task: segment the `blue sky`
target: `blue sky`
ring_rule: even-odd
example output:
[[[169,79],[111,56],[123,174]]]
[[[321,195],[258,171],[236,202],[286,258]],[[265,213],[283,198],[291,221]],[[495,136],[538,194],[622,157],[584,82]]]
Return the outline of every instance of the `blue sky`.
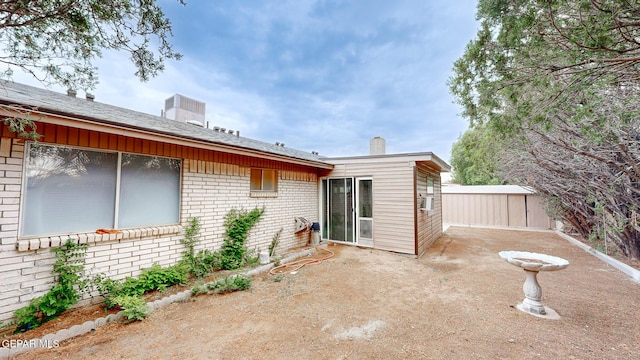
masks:
[[[206,117],[210,124],[241,131],[241,135],[268,142],[283,142],[289,147],[309,151],[317,151],[324,156],[368,155],[370,138],[380,135],[386,139],[387,154],[431,151],[449,162],[451,145],[467,125],[446,86],[454,61],[461,56],[467,43],[475,36],[477,25],[475,19],[476,1],[394,0],[360,0],[216,1],[190,0],[185,8],[175,0],[158,0],[173,25],[175,49],[183,54],[183,60],[167,62],[165,72],[145,84],[133,76],[134,69],[125,54],[108,52],[98,62],[100,82],[94,92],[96,101],[159,115],[165,99],[177,93],[205,102],[207,106]]]

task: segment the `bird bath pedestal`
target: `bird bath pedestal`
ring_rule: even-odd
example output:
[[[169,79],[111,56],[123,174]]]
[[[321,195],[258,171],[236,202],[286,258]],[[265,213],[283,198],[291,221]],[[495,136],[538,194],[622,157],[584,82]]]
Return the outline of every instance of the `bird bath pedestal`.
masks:
[[[556,271],[566,268],[570,263],[566,260],[561,258],[543,254],[519,251],[502,251],[498,253],[502,259],[514,265],[522,268],[525,272],[526,277],[523,289],[525,297],[522,303],[518,304],[517,308],[522,311],[540,317],[552,319],[558,319],[559,317],[555,311],[543,305],[541,301],[542,294],[542,290],[537,281],[537,274],[541,271]]]

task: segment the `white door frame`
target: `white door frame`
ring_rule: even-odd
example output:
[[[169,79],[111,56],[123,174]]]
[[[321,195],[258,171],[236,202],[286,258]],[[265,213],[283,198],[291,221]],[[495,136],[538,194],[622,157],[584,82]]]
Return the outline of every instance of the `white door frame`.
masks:
[[[373,214],[366,216],[362,216],[361,212],[360,203],[360,181],[370,181],[373,187],[373,177],[368,176],[366,177],[355,177],[355,182],[354,186],[355,194],[355,221],[354,225],[355,229],[355,244],[373,246]],[[361,221],[369,222],[370,226],[371,236],[370,238],[366,238],[362,237],[361,226]],[[371,188],[371,194],[370,194],[372,201],[371,208],[373,212],[373,188]]]

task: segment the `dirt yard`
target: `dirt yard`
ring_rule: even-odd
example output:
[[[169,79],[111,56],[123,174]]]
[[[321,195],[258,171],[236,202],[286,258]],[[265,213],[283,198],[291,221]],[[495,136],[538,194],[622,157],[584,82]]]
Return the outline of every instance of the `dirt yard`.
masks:
[[[393,359],[640,359],[640,286],[616,270],[552,233],[459,228],[451,228],[419,260],[382,251],[343,246],[326,246],[336,253],[335,257],[318,265],[307,266],[294,274],[285,274],[279,282],[269,274],[255,278],[252,290],[220,296],[201,296],[184,303],[173,304],[156,311],[146,320],[126,325],[111,324],[85,335],[65,341],[57,348],[36,350],[20,355],[19,359]],[[498,251],[517,250],[539,252],[564,258],[571,263],[566,270],[539,274],[538,279],[542,287],[544,304],[558,312],[561,320],[544,320],[519,311],[514,306],[523,299],[524,271],[499,259]]]

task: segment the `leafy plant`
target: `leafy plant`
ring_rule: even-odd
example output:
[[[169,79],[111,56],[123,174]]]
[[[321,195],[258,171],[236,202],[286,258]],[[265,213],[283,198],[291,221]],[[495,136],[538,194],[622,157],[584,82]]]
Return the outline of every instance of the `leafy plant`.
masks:
[[[254,249],[246,251],[244,258],[243,264],[246,266],[250,266],[250,267],[258,265],[260,261],[259,256],[259,254],[256,249]]]
[[[203,249],[198,252],[195,256],[191,265],[190,270],[191,274],[197,277],[204,277],[212,272],[221,268],[220,253],[211,251],[207,249]]]
[[[66,243],[59,248],[51,249],[55,256],[55,262],[53,267],[56,283],[50,291],[43,296],[32,299],[29,305],[16,311],[13,316],[16,318],[16,328],[15,333],[23,332],[35,328],[48,321],[56,317],[78,302],[81,296],[88,286],[88,281],[83,277],[85,256],[88,244],[76,244],[69,238]]]
[[[187,220],[188,225],[185,228],[185,234],[184,238],[179,241],[184,245],[185,249],[183,252],[183,257],[182,262],[186,263],[190,268],[190,272],[197,271],[197,265],[196,258],[195,247],[200,241],[199,234],[201,227],[200,221],[198,217],[194,217]]]
[[[26,138],[32,140],[37,141],[40,137],[36,130],[37,128],[36,124],[30,117],[30,113],[26,110],[16,110],[22,114],[22,116],[14,117],[3,117],[1,120],[4,125],[8,127],[11,132],[16,133],[20,137]]]
[[[252,278],[240,275],[235,276],[231,275],[202,285],[195,286],[192,290],[192,295],[208,294],[212,293],[217,294],[222,294],[246,290],[251,288]]]
[[[142,320],[148,316],[149,310],[144,299],[140,296],[126,295],[119,295],[113,298],[113,302],[119,307],[123,310],[123,315],[127,320],[126,322],[138,321]]]
[[[191,294],[194,296],[198,296],[199,295],[208,293],[208,291],[206,285],[204,285],[200,284],[202,285],[198,285],[194,286],[191,290]]]
[[[57,84],[66,88],[81,89],[93,89],[98,81],[98,72],[94,62],[101,53],[108,50],[117,50],[125,52],[135,67],[135,76],[145,82],[165,69],[164,60],[180,59],[181,55],[174,50],[169,41],[172,35],[171,23],[156,0],[138,1],[125,0],[117,2],[107,1],[74,2],[60,1],[26,2],[22,1],[3,2],[2,8],[3,14],[11,14],[10,18],[4,19],[0,25],[3,41],[0,47],[2,54],[2,78],[10,77],[15,69],[19,69],[47,85]],[[179,0],[180,4],[184,5],[186,0]]]
[[[151,267],[143,270],[138,278],[128,277],[123,280],[116,280],[110,279],[101,274],[94,277],[93,282],[102,297],[107,308],[113,308],[119,304],[115,300],[122,296],[139,297],[147,292],[155,290],[164,291],[167,287],[178,284],[185,284],[187,281],[187,270],[184,266],[180,264],[163,268],[156,263]]]
[[[246,250],[245,243],[249,230],[258,222],[265,210],[264,207],[261,209],[256,208],[249,212],[245,210],[239,210],[233,209],[224,217],[224,225],[226,229],[224,242],[220,251],[221,268],[227,270],[233,270],[241,267],[245,258]]]
[[[187,280],[187,271],[183,266],[177,265],[162,268],[159,264],[155,263],[151,268],[144,269],[136,282],[138,289],[144,289],[143,293],[148,291],[155,290],[163,291],[170,286],[180,284],[185,284]]]
[[[122,292],[122,281],[115,280],[108,278],[103,274],[97,274],[92,280],[92,282],[95,286],[99,293],[104,299],[104,304],[107,309],[111,309],[117,305],[114,301],[114,297]]]

